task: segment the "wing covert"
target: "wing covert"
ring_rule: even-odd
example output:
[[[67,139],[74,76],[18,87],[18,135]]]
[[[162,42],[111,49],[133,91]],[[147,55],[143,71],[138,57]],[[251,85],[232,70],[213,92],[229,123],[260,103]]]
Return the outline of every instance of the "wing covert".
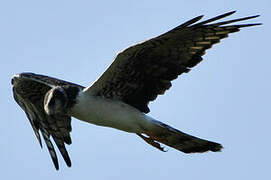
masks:
[[[217,43],[222,39],[227,37],[231,33],[239,31],[243,27],[261,25],[258,23],[253,24],[231,25],[227,25],[230,23],[246,20],[258,17],[259,16],[253,16],[215,23],[212,22],[230,15],[234,13],[234,11],[197,23],[203,16],[199,16],[157,37],[136,45],[130,47],[119,53],[113,62],[96,82],[84,90],[90,93],[90,94],[123,101],[145,113],[149,113],[148,103],[156,99],[157,96],[162,94],[172,86],[171,81],[175,79],[183,73],[189,72],[191,68],[198,64],[202,59],[202,57],[207,49],[211,48],[213,44]]]
[[[58,86],[63,86],[67,85],[76,86],[82,87],[78,85],[57,79],[46,76],[29,73],[23,73],[14,76],[12,80],[13,88],[13,94],[15,100],[25,112],[28,118],[36,136],[41,146],[42,146],[41,140],[39,132],[41,132],[42,135],[56,169],[58,170],[59,168],[57,156],[53,145],[50,139],[51,136],[55,142],[65,161],[67,166],[71,167],[71,162],[68,154],[65,147],[65,144],[71,144],[71,139],[70,135],[71,129],[71,117],[64,115],[50,116],[45,113],[44,108],[44,97],[47,92],[52,88]]]

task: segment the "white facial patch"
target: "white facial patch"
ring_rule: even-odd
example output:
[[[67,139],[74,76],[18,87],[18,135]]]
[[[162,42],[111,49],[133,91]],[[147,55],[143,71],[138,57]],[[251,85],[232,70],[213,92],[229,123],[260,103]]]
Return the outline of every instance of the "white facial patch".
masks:
[[[52,98],[53,94],[53,92],[54,91],[50,90],[49,94],[46,100],[47,100],[44,105],[44,109],[47,114],[50,115],[51,113],[50,109],[49,108],[49,103]]]

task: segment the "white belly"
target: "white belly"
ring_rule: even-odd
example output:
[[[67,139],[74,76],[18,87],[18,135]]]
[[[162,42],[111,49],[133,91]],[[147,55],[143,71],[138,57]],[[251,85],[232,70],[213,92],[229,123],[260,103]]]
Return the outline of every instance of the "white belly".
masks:
[[[78,119],[97,125],[101,126],[105,126],[114,128],[128,132],[138,133],[142,133],[145,129],[142,127],[147,127],[150,125],[150,121],[146,117],[145,115],[135,108],[131,106],[120,101],[114,101],[97,97],[89,96],[81,93],[77,100],[78,103],[70,110],[70,115]]]

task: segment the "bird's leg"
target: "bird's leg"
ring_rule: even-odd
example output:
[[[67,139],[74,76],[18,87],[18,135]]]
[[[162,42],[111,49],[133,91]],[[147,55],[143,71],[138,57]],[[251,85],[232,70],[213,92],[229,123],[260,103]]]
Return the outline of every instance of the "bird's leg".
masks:
[[[155,141],[150,137],[146,137],[141,134],[137,133],[138,136],[140,137],[146,142],[156,148],[164,152],[166,152],[166,150],[164,150],[164,146],[163,148],[159,143]]]

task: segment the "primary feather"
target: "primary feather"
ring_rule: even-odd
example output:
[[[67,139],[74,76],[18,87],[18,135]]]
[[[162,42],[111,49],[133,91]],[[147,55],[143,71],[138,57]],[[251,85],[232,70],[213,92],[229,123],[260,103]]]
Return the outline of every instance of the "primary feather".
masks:
[[[230,24],[237,22],[252,19],[259,16],[253,16],[218,22],[214,22],[231,15],[236,11],[232,11],[201,22],[198,21],[204,16],[198,16],[159,36],[135,45],[128,48],[118,54],[111,65],[107,69],[100,78],[87,88],[76,84],[50,77],[31,73],[24,73],[16,75],[12,79],[14,99],[25,112],[30,122],[36,136],[42,147],[41,138],[39,132],[42,134],[56,169],[59,169],[58,158],[51,140],[53,139],[67,165],[71,167],[71,161],[64,144],[71,144],[71,116],[93,124],[111,127],[125,131],[135,133],[148,143],[153,146],[161,150],[163,150],[159,142],[186,153],[213,151],[219,151],[222,147],[220,144],[194,137],[156,120],[144,114],[150,111],[148,106],[149,102],[155,100],[157,96],[162,94],[172,86],[171,81],[175,79],[183,73],[189,72],[191,68],[201,62],[206,50],[210,48],[216,43],[230,34],[236,32],[245,27],[260,25],[260,23],[244,24]]]

